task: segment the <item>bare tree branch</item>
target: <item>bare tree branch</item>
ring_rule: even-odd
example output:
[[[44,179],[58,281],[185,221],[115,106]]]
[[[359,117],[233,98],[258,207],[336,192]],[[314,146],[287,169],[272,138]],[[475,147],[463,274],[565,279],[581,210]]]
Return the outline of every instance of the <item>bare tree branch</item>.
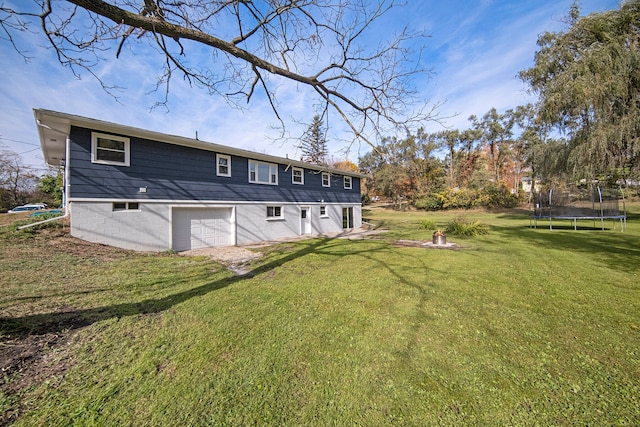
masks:
[[[10,34],[29,28],[20,18],[39,19],[41,28],[62,64],[79,77],[79,70],[89,71],[108,92],[114,88],[105,84],[93,69],[104,60],[101,54],[112,49],[119,58],[124,46],[145,37],[164,58],[164,70],[159,77],[156,89],[165,84],[165,105],[168,99],[170,82],[175,72],[182,75],[189,83],[221,96],[234,105],[238,96],[250,103],[258,87],[263,90],[277,118],[284,128],[284,121],[279,110],[277,79],[281,78],[312,90],[320,101],[319,110],[333,110],[354,133],[355,137],[370,142],[371,135],[380,136],[388,126],[403,127],[432,119],[433,110],[425,109],[426,101],[417,99],[412,85],[415,79],[430,77],[418,53],[411,50],[409,44],[419,41],[425,34],[411,32],[405,29],[385,42],[374,26],[384,15],[397,6],[393,0],[267,0],[260,1],[234,0],[70,0],[63,1],[32,0],[41,10],[37,13],[0,8],[0,27],[17,50]],[[203,46],[210,47],[218,59],[226,61],[209,66],[189,62],[190,52]],[[412,111],[415,104],[423,106]]]

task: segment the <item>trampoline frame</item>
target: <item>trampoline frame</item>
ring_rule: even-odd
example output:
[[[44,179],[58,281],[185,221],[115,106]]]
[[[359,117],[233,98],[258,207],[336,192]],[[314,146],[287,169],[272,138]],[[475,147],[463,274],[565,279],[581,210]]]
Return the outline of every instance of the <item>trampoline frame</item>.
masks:
[[[549,231],[553,230],[553,220],[572,220],[574,230],[578,229],[578,220],[593,220],[595,229],[595,222],[600,220],[601,229],[605,230],[605,220],[611,219],[614,223],[614,229],[616,220],[620,220],[621,232],[625,232],[627,219],[626,210],[626,206],[623,189],[617,189],[619,196],[615,199],[604,199],[602,190],[600,186],[597,186],[591,190],[591,201],[593,207],[589,208],[576,206],[571,204],[553,204],[557,200],[562,201],[562,197],[557,197],[559,192],[552,189],[548,190],[548,195],[547,204],[543,203],[542,192],[532,194],[533,198],[532,203],[533,212],[530,216],[530,225],[537,229],[537,224],[539,220],[549,220]],[[620,210],[620,200],[622,203],[622,213]],[[572,192],[568,192],[569,197]]]

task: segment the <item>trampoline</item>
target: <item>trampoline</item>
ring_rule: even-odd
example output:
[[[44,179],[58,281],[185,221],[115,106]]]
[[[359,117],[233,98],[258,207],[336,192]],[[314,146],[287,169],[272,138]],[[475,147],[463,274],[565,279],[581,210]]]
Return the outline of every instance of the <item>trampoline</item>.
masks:
[[[626,230],[626,208],[624,194],[621,188],[603,188],[599,186],[589,188],[573,188],[569,190],[556,190],[552,189],[532,194],[532,213],[529,218],[536,229],[539,220],[549,220],[549,230],[553,230],[553,220],[567,220],[572,221],[574,230],[578,229],[578,220],[593,220],[596,228],[596,222],[600,222],[601,229],[605,231],[605,220],[612,220],[614,229],[616,222],[620,222],[621,232]]]

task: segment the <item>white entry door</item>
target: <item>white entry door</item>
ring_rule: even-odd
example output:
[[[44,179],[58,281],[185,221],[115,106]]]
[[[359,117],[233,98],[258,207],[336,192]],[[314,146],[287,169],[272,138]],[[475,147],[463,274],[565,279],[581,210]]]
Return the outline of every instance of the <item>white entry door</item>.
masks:
[[[310,207],[300,207],[300,235],[311,234],[311,222]]]

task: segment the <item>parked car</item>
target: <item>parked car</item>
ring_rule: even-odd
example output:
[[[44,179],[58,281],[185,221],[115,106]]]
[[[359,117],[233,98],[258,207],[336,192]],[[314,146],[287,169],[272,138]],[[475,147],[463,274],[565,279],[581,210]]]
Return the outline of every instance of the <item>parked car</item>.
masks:
[[[15,207],[7,212],[8,213],[16,213],[30,211],[46,209],[47,205],[43,203],[39,204],[28,204],[21,206],[19,206]]]

